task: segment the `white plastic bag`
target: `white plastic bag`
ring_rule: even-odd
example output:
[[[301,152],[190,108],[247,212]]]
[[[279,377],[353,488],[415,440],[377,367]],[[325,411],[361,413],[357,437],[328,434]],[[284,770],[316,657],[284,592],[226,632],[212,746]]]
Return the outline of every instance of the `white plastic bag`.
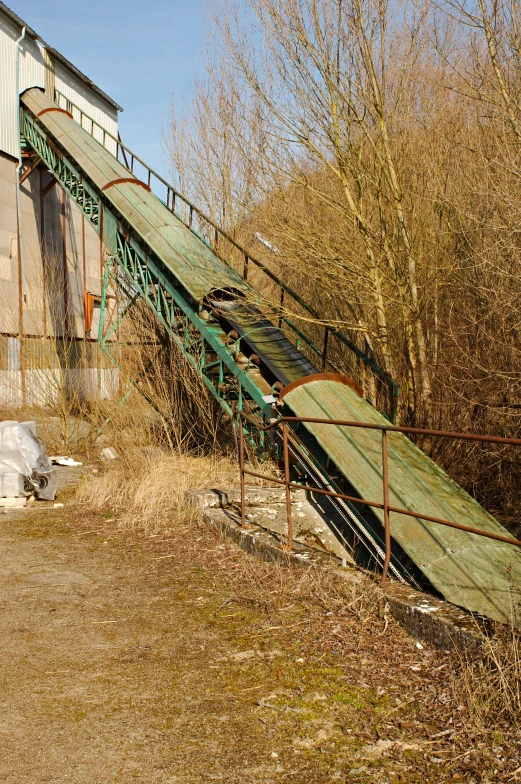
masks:
[[[2,494],[5,498],[7,493],[11,496],[16,489],[19,495],[34,491],[38,497],[48,500],[54,500],[56,491],[56,473],[40,441],[35,437],[33,423],[21,423],[14,421],[5,421],[0,423],[0,477],[2,481]]]

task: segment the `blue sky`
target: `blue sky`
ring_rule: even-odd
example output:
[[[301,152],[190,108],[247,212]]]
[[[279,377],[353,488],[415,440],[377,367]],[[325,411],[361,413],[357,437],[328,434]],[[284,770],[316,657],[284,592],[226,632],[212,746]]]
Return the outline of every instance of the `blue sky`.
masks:
[[[154,168],[163,173],[167,173],[160,140],[160,130],[168,123],[170,94],[174,88],[177,101],[189,95],[192,78],[205,43],[204,0],[90,0],[86,3],[69,0],[6,0],[6,4],[30,26],[51,46],[55,48],[98,85],[125,110],[120,116],[120,131],[122,140]]]

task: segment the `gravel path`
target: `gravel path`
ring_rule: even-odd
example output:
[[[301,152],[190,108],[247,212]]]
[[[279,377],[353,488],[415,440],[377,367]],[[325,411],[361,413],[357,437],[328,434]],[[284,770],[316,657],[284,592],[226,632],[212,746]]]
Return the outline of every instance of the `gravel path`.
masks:
[[[0,780],[11,783],[68,782],[194,782],[216,780],[231,782],[268,782],[287,772],[264,725],[250,717],[256,697],[247,697],[253,673],[228,643],[201,621],[196,601],[195,612],[190,596],[197,584],[189,567],[180,571],[163,567],[160,556],[152,556],[118,537],[106,538],[98,532],[89,533],[68,524],[63,513],[38,511],[5,515],[0,518],[2,559],[0,565],[1,646],[0,655]]]

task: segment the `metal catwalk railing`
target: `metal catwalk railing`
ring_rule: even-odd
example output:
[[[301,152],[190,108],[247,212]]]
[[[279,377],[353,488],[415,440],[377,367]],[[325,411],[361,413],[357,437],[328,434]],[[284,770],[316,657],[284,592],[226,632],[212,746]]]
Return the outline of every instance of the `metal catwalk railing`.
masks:
[[[293,524],[291,504],[291,489],[303,490],[373,508],[383,510],[384,524],[385,557],[381,578],[381,585],[386,583],[392,552],[391,513],[403,515],[459,530],[515,546],[521,548],[521,541],[514,538],[472,527],[391,505],[389,501],[389,484],[388,433],[396,433],[517,446],[521,446],[521,439],[407,427],[391,426],[355,421],[289,416],[282,416],[261,428],[265,432],[276,429],[282,432],[282,456],[284,480],[247,469],[246,465],[243,421],[249,419],[248,415],[237,410],[236,415],[239,421],[239,455],[241,502],[241,527],[246,528],[245,476],[250,476],[284,486],[285,490],[287,530],[286,534],[286,547],[290,552],[294,546]],[[382,500],[370,500],[294,482],[290,479],[290,424],[295,425],[301,423],[305,423],[366,429],[380,431],[381,435],[382,473]],[[298,450],[294,450],[298,459]]]
[[[339,349],[346,348],[385,387],[388,398],[380,407],[386,417],[395,423],[399,396],[399,384],[334,324],[329,323],[290,286],[285,283],[264,264],[253,256],[215,222],[178,191],[175,187],[149,166],[117,137],[113,135],[56,89],[55,103],[70,113],[77,122],[112,154],[132,174],[142,181],[184,225],[207,243],[223,262],[231,266],[230,256],[235,254],[243,278],[247,280],[253,266],[278,289],[277,303],[273,308],[278,316],[279,328],[286,327],[293,333],[298,348],[304,342],[322,372],[330,369],[339,372],[346,372],[332,356],[335,352],[338,360]],[[295,314],[287,308],[289,300],[303,311],[302,326],[294,324]],[[320,337],[306,333],[306,326],[311,322],[315,332],[323,330]]]

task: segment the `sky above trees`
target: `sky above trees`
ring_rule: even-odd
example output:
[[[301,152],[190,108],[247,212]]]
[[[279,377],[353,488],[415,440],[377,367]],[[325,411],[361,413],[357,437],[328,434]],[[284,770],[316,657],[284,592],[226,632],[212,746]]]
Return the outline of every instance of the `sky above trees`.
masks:
[[[169,115],[169,98],[173,89],[177,100],[190,94],[192,80],[205,39],[203,10],[198,2],[183,2],[176,0],[92,0],[87,5],[63,0],[9,0],[8,5],[50,45],[58,50],[125,109],[120,118],[120,129],[123,140],[156,169],[164,169],[160,132]]]

